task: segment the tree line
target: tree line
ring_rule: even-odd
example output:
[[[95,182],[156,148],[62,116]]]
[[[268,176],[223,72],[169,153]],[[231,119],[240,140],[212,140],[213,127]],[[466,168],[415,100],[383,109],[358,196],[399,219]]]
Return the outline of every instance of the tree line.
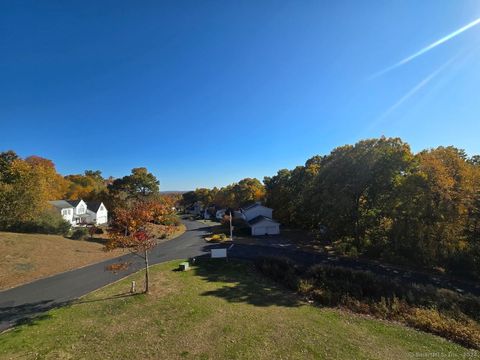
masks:
[[[256,201],[262,201],[265,197],[265,187],[258,179],[252,178],[245,178],[238,182],[221,188],[215,187],[211,189],[205,188],[198,188],[194,191],[190,191],[182,194],[182,204],[188,207],[198,202],[207,207],[214,204],[216,207],[223,208],[231,208],[235,209]]]
[[[473,276],[480,277],[480,155],[469,156],[462,150],[452,146],[435,148],[413,153],[409,145],[400,138],[383,138],[362,140],[355,144],[338,147],[325,156],[315,156],[307,160],[305,165],[279,170],[276,175],[264,178],[263,183],[255,179],[246,179],[221,189],[200,189],[184,195],[184,201],[193,199],[222,206],[239,207],[250,201],[261,200],[274,210],[274,217],[286,226],[303,228],[312,231],[322,241],[333,246],[337,251],[349,255],[359,255],[428,267],[437,267]]]
[[[164,196],[160,195],[159,181],[147,169],[142,167],[132,169],[131,174],[115,179],[111,177],[105,179],[100,171],[87,170],[82,174],[78,174],[63,176],[58,173],[52,161],[38,156],[20,157],[13,151],[0,152],[0,230],[18,231],[37,228],[41,230],[44,226],[64,228],[61,216],[50,208],[48,201],[61,199],[103,201],[109,211],[109,216],[114,218],[117,209],[124,209],[132,206],[139,201],[146,201],[162,205],[169,213],[176,200],[173,196]],[[173,222],[175,214],[170,214]]]

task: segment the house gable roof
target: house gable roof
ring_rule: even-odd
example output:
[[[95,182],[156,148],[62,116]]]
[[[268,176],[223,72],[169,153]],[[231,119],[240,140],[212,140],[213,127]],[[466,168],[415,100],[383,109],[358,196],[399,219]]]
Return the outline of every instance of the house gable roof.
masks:
[[[75,208],[74,207],[71,203],[67,202],[69,201],[62,200],[57,200],[53,201],[49,201],[50,204],[59,209]]]
[[[270,208],[269,208],[263,205],[259,202],[255,202],[255,203],[249,205],[240,209],[242,210],[240,211],[244,212],[254,208],[258,206],[265,207],[263,208],[272,209]]]
[[[97,202],[89,201],[87,204],[87,209],[91,211],[97,213],[100,207],[103,203],[101,202]]]
[[[97,213],[100,207],[103,203],[101,202],[90,201],[87,203],[81,199],[79,200],[61,200],[49,201],[50,204],[59,209],[75,208],[82,202],[86,204],[88,210]]]
[[[274,220],[269,218],[262,215],[261,215],[254,218],[249,221],[248,220],[248,224],[252,226],[264,221],[273,222],[271,223],[280,224]]]
[[[79,200],[64,200],[67,202],[73,206],[73,207],[77,207],[78,205],[82,200],[81,199]]]

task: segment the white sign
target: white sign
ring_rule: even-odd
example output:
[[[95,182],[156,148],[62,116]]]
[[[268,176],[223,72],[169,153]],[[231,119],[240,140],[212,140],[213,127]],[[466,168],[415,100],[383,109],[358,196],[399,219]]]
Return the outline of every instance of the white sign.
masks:
[[[226,258],[227,256],[227,249],[225,248],[221,248],[223,249],[212,249],[211,252],[211,258]]]

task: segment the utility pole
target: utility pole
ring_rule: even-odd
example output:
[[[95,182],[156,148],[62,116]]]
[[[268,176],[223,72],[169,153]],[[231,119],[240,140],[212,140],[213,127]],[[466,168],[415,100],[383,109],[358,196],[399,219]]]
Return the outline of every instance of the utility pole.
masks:
[[[233,233],[232,218],[232,211],[230,210],[229,222],[230,224],[230,239],[233,243]]]

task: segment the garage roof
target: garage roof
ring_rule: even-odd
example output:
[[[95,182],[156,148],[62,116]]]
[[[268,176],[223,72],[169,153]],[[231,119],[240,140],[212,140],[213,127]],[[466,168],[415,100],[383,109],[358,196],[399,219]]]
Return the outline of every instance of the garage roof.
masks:
[[[276,224],[280,224],[274,220],[269,218],[262,215],[261,215],[252,219],[248,222],[251,226],[261,222],[264,221],[268,221]]]
[[[261,204],[261,202],[256,202],[254,203],[253,203],[240,209],[243,213],[244,212],[251,209],[256,207],[259,206],[269,209],[271,209]]]

